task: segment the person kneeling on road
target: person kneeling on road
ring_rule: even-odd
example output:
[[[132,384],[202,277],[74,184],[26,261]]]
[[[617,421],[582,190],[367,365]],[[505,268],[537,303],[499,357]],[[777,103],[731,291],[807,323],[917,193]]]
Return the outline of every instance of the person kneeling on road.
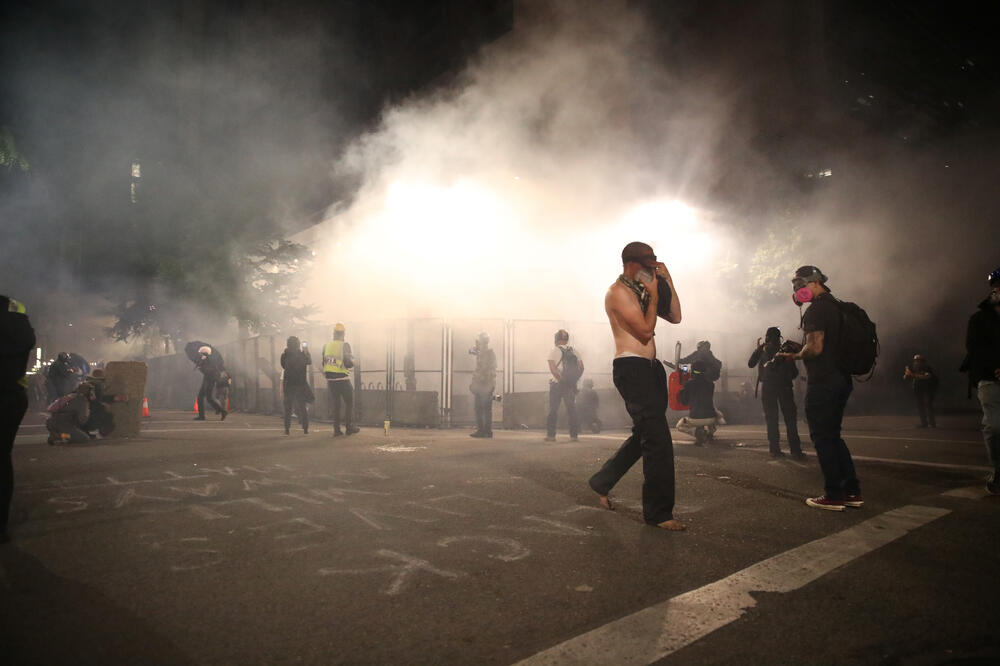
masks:
[[[714,440],[714,436],[717,426],[717,413],[714,406],[714,383],[706,377],[706,363],[700,359],[691,364],[692,376],[683,386],[678,396],[681,401],[691,406],[689,416],[682,417],[677,424],[677,429],[695,437],[695,446],[702,446]]]
[[[83,428],[90,418],[91,412],[90,404],[94,394],[93,385],[88,382],[83,382],[71,393],[58,399],[47,408],[50,413],[45,425],[49,433],[48,441],[50,445],[62,442],[75,443],[87,443],[93,438]]]

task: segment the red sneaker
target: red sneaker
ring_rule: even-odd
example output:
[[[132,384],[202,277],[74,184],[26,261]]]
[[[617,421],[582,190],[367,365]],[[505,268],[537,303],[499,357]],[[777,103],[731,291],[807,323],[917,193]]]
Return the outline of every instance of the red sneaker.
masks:
[[[822,496],[823,497],[809,498],[805,500],[806,505],[816,508],[832,511],[845,511],[845,502],[842,500],[835,500]]]
[[[861,495],[846,495],[843,504],[848,507],[856,508],[860,508],[863,506],[864,502]]]

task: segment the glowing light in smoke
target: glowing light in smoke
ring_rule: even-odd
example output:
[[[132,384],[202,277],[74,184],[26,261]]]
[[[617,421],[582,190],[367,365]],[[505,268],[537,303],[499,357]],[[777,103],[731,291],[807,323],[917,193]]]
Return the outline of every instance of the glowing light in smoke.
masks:
[[[620,221],[618,232],[623,244],[635,240],[641,240],[653,246],[660,258],[673,272],[675,268],[686,269],[701,265],[711,257],[715,244],[710,228],[699,219],[696,210],[678,201],[652,201],[638,205],[626,213]]]

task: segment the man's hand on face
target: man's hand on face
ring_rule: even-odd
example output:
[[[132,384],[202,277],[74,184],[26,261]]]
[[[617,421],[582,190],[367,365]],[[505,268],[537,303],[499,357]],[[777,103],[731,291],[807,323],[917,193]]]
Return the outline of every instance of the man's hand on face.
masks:
[[[665,278],[668,282],[672,282],[671,277],[669,271],[663,262],[657,262],[654,264],[655,268],[655,275]]]

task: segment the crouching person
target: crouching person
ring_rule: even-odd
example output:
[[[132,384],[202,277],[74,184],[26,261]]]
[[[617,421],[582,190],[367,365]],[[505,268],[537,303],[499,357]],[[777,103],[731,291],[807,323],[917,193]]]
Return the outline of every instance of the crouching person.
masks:
[[[677,429],[695,437],[695,446],[703,446],[714,439],[718,415],[714,405],[714,383],[706,377],[706,363],[700,359],[691,364],[692,376],[683,386],[678,396],[680,400],[690,406],[689,416],[682,417],[677,424]]]
[[[73,443],[85,443],[91,441],[91,436],[83,429],[90,419],[91,413],[90,404],[94,394],[93,385],[88,382],[83,382],[71,393],[58,399],[48,407],[50,415],[46,421],[46,427],[49,433],[48,440],[49,445],[62,442]]]

